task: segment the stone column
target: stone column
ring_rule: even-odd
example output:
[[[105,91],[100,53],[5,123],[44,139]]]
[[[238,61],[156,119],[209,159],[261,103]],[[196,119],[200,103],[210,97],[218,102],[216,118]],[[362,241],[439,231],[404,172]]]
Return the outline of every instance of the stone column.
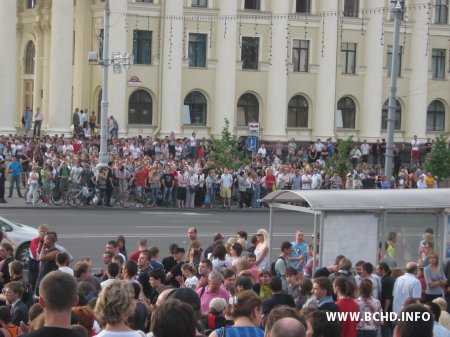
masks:
[[[182,100],[181,95],[182,79],[183,21],[178,19],[183,15],[183,0],[165,0],[162,5],[165,6],[165,17],[163,25],[164,34],[162,56],[161,64],[162,70],[162,85],[161,120],[159,121],[161,129],[159,133],[168,134],[172,131],[179,133],[181,132],[182,116]],[[172,15],[173,19],[170,18]]]
[[[72,102],[72,77],[73,41],[73,28],[74,12],[72,2],[68,5],[67,0],[52,0],[52,7],[51,28],[50,65],[49,92],[49,106],[48,111],[43,111],[44,115],[44,123],[48,126],[47,133],[70,133]]]
[[[211,134],[219,134],[224,126],[224,119],[227,118],[230,122],[230,126],[234,127],[235,123],[236,99],[235,101],[236,81],[236,63],[237,43],[236,39],[237,33],[237,20],[226,20],[226,35],[225,32],[225,20],[216,21],[217,28],[217,32],[216,36],[217,40],[217,56],[214,103],[213,113],[211,114],[212,122],[210,125],[212,126]],[[219,4],[221,17],[228,16],[235,16],[237,13],[237,5],[236,1],[220,0]]]
[[[275,18],[273,22],[272,53],[271,64],[269,65],[267,87],[267,104],[266,115],[263,120],[264,130],[264,137],[273,139],[284,138],[286,133],[287,109],[287,71],[286,67],[287,49],[287,34],[289,7],[289,0],[277,0],[272,2],[272,13]]]
[[[108,114],[114,116],[118,122],[119,126],[119,136],[127,134],[128,113],[127,90],[127,83],[126,72],[123,68],[120,74],[113,74],[113,67],[109,66],[109,88],[108,99],[109,103]],[[131,54],[133,52],[127,50],[127,38],[126,23],[127,0],[110,0],[111,15],[110,20],[111,26],[110,30],[109,51],[109,55],[104,55],[104,58],[111,58],[113,52],[117,52],[123,54],[127,51]]]
[[[317,94],[316,101],[315,110],[312,115],[313,123],[313,138],[325,139],[334,136],[335,132],[336,97],[337,48],[338,38],[337,40],[338,24],[338,16],[331,15],[322,18],[321,27],[318,35],[321,40],[322,32],[324,37],[324,46],[322,52],[322,42],[317,40],[318,56],[320,65],[317,77],[317,86],[316,90]],[[338,12],[338,1],[321,1],[318,10],[324,12]]]
[[[36,35],[35,52],[35,58],[34,79],[33,102],[33,110],[37,107],[43,109],[41,93],[43,89],[43,75],[44,57],[43,52],[44,54],[44,29],[40,24],[36,24],[34,30]]]
[[[364,97],[361,115],[361,122],[360,139],[371,138],[371,140],[375,140],[380,137],[381,120],[383,100],[383,60],[384,46],[381,45],[380,40],[382,32],[382,21],[385,14],[382,12],[374,11],[369,17],[365,34],[365,57],[364,61],[366,68],[364,91]],[[366,9],[378,9],[384,7],[384,0],[372,0],[367,2]]]
[[[16,133],[14,125],[17,113],[16,99],[17,61],[17,56],[16,21],[17,13],[16,0],[4,0],[0,2],[0,40],[3,46],[2,57],[3,64],[0,68],[0,109],[1,113],[0,124],[0,134]]]
[[[427,15],[427,10],[416,10],[408,13],[413,22],[411,37],[410,47],[405,49],[410,53],[411,67],[411,74],[409,82],[409,99],[407,109],[402,109],[402,124],[405,125],[405,142],[410,142],[413,135],[417,135],[420,139],[426,137],[426,124],[428,81],[428,66],[432,57],[432,43],[427,47],[427,24],[428,20]]]

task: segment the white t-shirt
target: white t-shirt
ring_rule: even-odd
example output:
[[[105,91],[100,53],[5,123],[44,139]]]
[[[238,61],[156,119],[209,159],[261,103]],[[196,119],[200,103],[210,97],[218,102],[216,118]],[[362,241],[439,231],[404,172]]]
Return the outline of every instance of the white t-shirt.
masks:
[[[261,147],[258,150],[258,154],[260,154],[262,158],[265,158],[267,153],[267,149],[264,147],[265,148]]]
[[[144,337],[147,335],[141,331],[137,330],[127,331],[110,331],[104,330],[99,333],[100,334],[95,335],[95,337]]]
[[[222,184],[222,187],[227,189],[231,189],[233,181],[233,179],[232,175],[228,173],[229,174],[224,174],[222,175],[220,180]]]
[[[195,289],[198,282],[198,279],[195,275],[191,277],[186,279],[184,284],[186,288],[190,288]]]
[[[74,272],[73,271],[70,267],[64,266],[62,268],[61,266],[58,270],[62,272],[66,273],[72,276],[74,276]]]
[[[414,151],[418,151],[419,149],[420,143],[418,139],[412,139],[411,143],[412,147],[413,152]]]

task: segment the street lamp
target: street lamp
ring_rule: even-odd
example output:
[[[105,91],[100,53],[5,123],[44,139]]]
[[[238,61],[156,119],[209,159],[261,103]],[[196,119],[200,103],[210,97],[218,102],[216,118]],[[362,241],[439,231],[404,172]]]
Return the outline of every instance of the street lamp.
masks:
[[[103,60],[99,60],[97,52],[88,52],[88,59],[90,64],[98,65],[102,65],[103,69],[102,76],[102,89],[101,112],[100,145],[99,162],[98,167],[104,167],[108,166],[108,156],[107,149],[108,129],[108,66],[113,65],[113,74],[120,74],[122,71],[122,67],[125,71],[132,65],[132,55],[126,53],[122,54],[119,52],[112,52],[110,60],[108,59],[109,51],[109,41],[110,19],[111,14],[110,7],[110,0],[105,0],[104,19],[103,46]]]

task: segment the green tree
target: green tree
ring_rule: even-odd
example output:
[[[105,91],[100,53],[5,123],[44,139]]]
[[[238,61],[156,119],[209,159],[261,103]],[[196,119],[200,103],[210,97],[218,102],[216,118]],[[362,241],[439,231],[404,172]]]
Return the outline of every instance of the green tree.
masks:
[[[342,177],[344,177],[347,171],[351,169],[352,167],[349,157],[350,152],[352,148],[353,142],[353,137],[351,136],[344,140],[338,140],[337,149],[333,155],[327,159],[327,165],[330,169],[331,172],[328,173],[332,174],[333,172],[337,172]]]
[[[424,165],[424,169],[430,172],[437,177],[438,182],[449,177],[450,175],[450,150],[448,146],[448,139],[443,135],[439,135],[435,140],[434,144],[435,144],[434,148],[428,156]]]
[[[226,117],[224,120],[225,124],[219,136],[212,136],[212,151],[210,155],[214,162],[216,166],[227,167],[233,169],[237,169],[246,165],[250,162],[239,149],[239,144],[238,140],[234,134],[230,130],[230,122]]]

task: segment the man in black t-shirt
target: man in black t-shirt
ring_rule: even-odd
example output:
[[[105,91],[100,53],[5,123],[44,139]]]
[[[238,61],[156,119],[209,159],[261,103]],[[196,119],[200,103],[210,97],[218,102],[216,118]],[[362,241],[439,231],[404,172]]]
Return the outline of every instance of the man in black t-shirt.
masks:
[[[171,202],[172,196],[172,190],[173,186],[174,178],[170,170],[170,167],[166,167],[164,173],[161,177],[161,185],[162,185],[164,189],[164,193],[163,202],[166,207],[170,207],[168,206],[171,205],[172,201]]]
[[[66,273],[55,271],[45,275],[40,284],[40,295],[39,304],[43,307],[45,319],[45,326],[21,336],[26,337],[82,337],[76,330],[71,330],[71,311],[72,307],[77,305],[78,301],[77,286],[76,278]]]
[[[174,259],[176,263],[173,267],[166,275],[166,281],[176,288],[180,288],[180,284],[178,280],[178,277],[182,276],[181,267],[185,262],[185,249],[181,247],[177,247],[174,252]]]

